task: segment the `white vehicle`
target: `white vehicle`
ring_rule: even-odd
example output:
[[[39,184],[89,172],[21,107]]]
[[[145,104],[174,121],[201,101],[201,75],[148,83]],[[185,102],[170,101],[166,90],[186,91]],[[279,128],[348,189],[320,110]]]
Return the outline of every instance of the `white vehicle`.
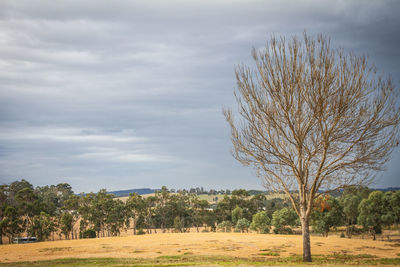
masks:
[[[15,244],[19,244],[30,243],[38,242],[37,238],[35,237],[17,237],[13,239],[13,243]]]

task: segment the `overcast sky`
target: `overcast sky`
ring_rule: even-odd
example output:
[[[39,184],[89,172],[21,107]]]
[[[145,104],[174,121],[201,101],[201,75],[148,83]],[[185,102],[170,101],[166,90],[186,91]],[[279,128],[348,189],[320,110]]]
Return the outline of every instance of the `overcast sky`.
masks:
[[[76,192],[98,191],[101,187],[110,190],[148,187],[159,188],[163,185],[174,188],[200,187],[222,189],[230,188],[262,189],[262,181],[230,156],[230,132],[221,111],[223,106],[235,107],[233,92],[235,87],[234,66],[240,63],[252,64],[250,53],[252,47],[261,47],[272,34],[285,36],[300,35],[305,30],[311,34],[322,32],[331,37],[332,44],[365,55],[384,73],[391,73],[396,85],[400,87],[400,1],[319,1],[259,1],[245,0],[157,1],[61,0],[37,1],[1,0],[0,5],[0,184],[24,178],[36,186],[68,182]],[[400,151],[395,151],[386,171],[379,175],[375,187],[400,186]]]

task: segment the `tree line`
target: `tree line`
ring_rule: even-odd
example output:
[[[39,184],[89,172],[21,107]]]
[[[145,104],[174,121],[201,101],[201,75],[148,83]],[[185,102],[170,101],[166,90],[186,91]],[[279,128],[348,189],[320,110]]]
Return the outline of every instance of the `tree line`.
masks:
[[[199,231],[228,231],[247,232],[251,230],[260,233],[268,233],[283,234],[296,233],[296,229],[300,224],[300,219],[288,200],[277,198],[268,199],[266,195],[260,194],[251,196],[248,191],[241,189],[232,191],[231,195],[226,195],[216,203],[210,203],[197,195],[186,192],[172,193],[165,186],[153,195],[144,197],[137,194],[131,194],[125,202],[108,193],[103,189],[96,193],[75,195],[69,183],[34,188],[28,181],[22,180],[0,185],[0,234],[12,242],[13,238],[22,235],[35,236],[40,241],[55,239],[57,235],[61,238],[70,239],[111,236],[118,236],[123,231],[132,230],[132,234],[149,234],[158,232],[186,232],[192,227]],[[400,191],[389,192],[373,191],[363,187],[349,187],[338,196],[324,195],[316,199],[311,218],[311,224],[314,232],[327,236],[330,230],[339,226],[346,226],[345,235],[350,238],[355,234],[368,233],[375,239],[377,234],[381,233],[383,227],[389,227],[400,222]]]

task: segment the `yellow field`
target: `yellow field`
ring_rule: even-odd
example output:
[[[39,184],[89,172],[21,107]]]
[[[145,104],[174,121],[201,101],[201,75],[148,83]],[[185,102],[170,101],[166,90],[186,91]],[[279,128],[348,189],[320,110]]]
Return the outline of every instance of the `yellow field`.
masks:
[[[302,240],[300,235],[266,235],[251,233],[244,234],[240,233],[166,233],[162,234],[118,237],[77,240],[66,240],[25,244],[0,245],[0,262],[9,262],[43,260],[63,258],[105,258],[154,258],[167,255],[221,255],[239,257],[245,257],[264,256],[268,251],[276,254],[266,256],[288,256],[302,254]],[[313,236],[311,242],[313,254],[330,255],[336,253],[355,255],[368,254],[383,258],[397,258],[400,254],[400,244],[395,242],[373,241],[369,239],[347,239],[334,236],[326,238]]]

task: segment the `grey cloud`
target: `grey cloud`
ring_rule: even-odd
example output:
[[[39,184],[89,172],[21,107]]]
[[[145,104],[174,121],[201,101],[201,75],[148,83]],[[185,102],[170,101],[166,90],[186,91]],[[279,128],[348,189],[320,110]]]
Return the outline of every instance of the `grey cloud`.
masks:
[[[262,188],[262,183],[231,157],[229,130],[221,113],[222,106],[233,106],[234,65],[240,63],[251,64],[250,49],[262,46],[271,34],[290,36],[294,34],[301,35],[304,29],[311,33],[323,32],[332,37],[332,43],[362,54],[366,53],[383,71],[392,73],[395,81],[399,81],[398,48],[400,19],[397,15],[400,5],[397,1],[198,1],[41,1],[14,1],[0,1],[0,164],[0,182],[8,182],[18,178],[26,178],[36,184],[49,184],[57,182],[70,182],[77,191],[93,191],[103,187],[110,189],[164,185],[176,187],[200,186],[222,188]],[[385,174],[391,177],[379,180],[382,185],[396,185],[399,171],[392,163]],[[399,155],[395,154],[392,161],[398,161]]]

